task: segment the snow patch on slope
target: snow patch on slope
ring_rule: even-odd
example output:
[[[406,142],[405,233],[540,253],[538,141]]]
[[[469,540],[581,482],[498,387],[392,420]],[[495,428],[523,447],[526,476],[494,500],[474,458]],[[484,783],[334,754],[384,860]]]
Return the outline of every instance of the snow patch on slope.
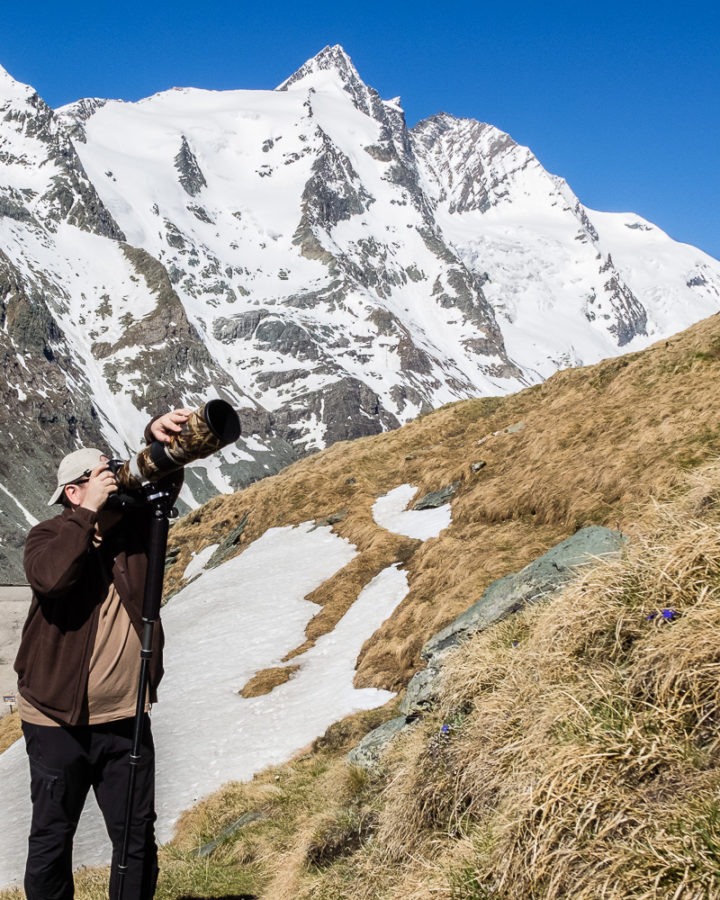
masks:
[[[418,489],[410,484],[403,484],[378,499],[373,506],[372,512],[375,523],[394,533],[422,540],[436,537],[451,524],[451,507],[449,503],[434,509],[422,510],[407,510],[406,508]]]
[[[304,598],[352,560],[358,551],[329,529],[310,522],[298,526],[270,529],[239,556],[204,573],[175,596],[162,612],[166,636],[165,675],[153,720],[157,759],[158,840],[168,841],[180,812],[228,781],[248,779],[267,766],[283,762],[344,715],[384,704],[392,695],[384,690],[353,688],[356,661],[363,644],[392,613],[408,592],[407,575],[391,565],[366,586],[337,626],[292,663],[301,667],[291,679],[265,696],[245,699],[237,693],[257,671],[281,664],[287,652],[305,641],[305,627],[318,607]],[[0,887],[22,879],[30,814],[28,765],[21,740],[0,756],[0,820],[5,824],[0,853]],[[108,863],[109,843],[94,799],[84,811],[75,844],[75,866]],[[202,553],[191,562],[199,566]]]

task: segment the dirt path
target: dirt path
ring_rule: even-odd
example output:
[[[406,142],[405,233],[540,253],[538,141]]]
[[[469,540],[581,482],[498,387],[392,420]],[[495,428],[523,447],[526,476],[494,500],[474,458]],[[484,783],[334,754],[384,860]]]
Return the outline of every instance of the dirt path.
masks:
[[[20,638],[21,630],[27,614],[31,593],[29,587],[14,587],[0,586],[0,716],[10,712],[10,707],[6,704],[1,702],[3,695],[16,694],[16,677],[13,668],[13,664]]]

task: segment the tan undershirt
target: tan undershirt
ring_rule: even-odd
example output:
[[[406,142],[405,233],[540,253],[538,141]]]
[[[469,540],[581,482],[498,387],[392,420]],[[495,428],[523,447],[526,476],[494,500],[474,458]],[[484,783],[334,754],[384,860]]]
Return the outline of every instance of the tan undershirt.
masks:
[[[141,642],[114,585],[110,585],[109,592],[100,609],[96,637],[90,663],[87,693],[88,701],[88,719],[81,724],[99,724],[135,716],[137,692],[141,660]],[[18,708],[21,719],[32,724],[45,725],[61,724],[33,707],[18,691]],[[146,698],[146,711],[150,708]]]

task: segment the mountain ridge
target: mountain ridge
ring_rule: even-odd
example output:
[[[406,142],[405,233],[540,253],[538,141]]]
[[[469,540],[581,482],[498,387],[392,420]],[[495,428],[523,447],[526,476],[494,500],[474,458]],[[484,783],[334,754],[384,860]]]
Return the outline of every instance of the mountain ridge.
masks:
[[[185,510],[218,491],[232,491],[328,444],[389,429],[454,399],[505,393],[542,380],[559,369],[630,351],[675,331],[720,307],[720,264],[695,249],[676,244],[637,216],[594,213],[583,206],[563,180],[546,172],[530,152],[490,125],[439,115],[408,129],[398,100],[385,101],[363,82],[346,53],[338,46],[324,49],[272,92],[172,89],[134,103],[100,99],[80,100],[53,113],[32,90],[3,75],[0,84],[0,317],[8,377],[3,394],[6,435],[24,450],[0,463],[0,507],[4,514],[0,570],[18,576],[21,536],[31,518],[46,514],[39,476],[82,441],[104,446],[121,458],[133,452],[147,417],[172,404],[198,406],[215,393],[241,408],[245,434],[236,449],[188,470]]]

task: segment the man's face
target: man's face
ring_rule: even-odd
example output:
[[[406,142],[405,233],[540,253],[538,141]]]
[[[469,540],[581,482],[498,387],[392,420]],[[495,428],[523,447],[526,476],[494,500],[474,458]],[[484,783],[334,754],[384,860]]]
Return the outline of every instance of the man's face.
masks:
[[[67,498],[74,507],[81,506],[87,492],[87,487],[92,470],[87,470],[82,477],[66,485],[64,489]],[[103,455],[99,458],[101,463],[106,463],[110,457]]]

